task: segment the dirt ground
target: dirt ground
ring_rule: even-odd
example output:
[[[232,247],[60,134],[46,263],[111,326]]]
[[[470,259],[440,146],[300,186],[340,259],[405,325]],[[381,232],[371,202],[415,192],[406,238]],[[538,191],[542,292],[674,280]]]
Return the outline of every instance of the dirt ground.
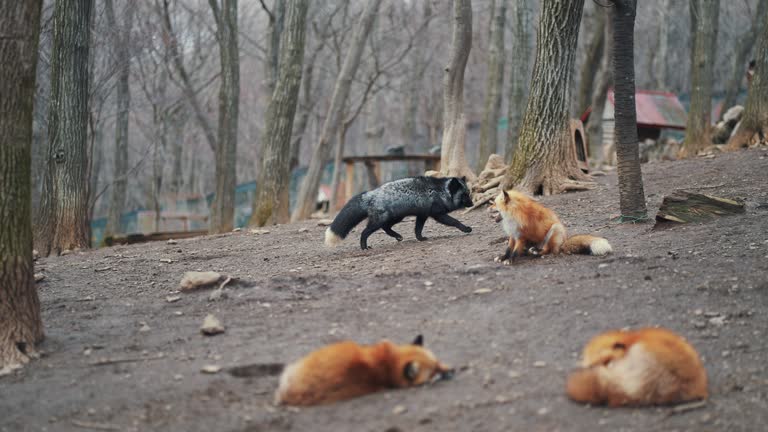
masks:
[[[701,224],[654,231],[652,224],[617,225],[609,221],[619,210],[615,175],[597,177],[597,190],[543,198],[543,202],[555,209],[571,233],[596,233],[609,239],[616,253],[608,257],[568,256],[528,259],[506,268],[491,261],[505,246],[494,242],[504,234],[484,211],[454,215],[475,229],[470,235],[428,221],[425,233],[431,240],[417,243],[410,220],[395,227],[406,239],[400,243],[380,232],[369,239],[372,250],[360,251],[357,230],[338,249],[326,249],[322,243],[324,229],[313,222],[273,227],[264,235],[241,232],[195,239],[108,248],[39,260],[36,269],[47,277],[39,285],[46,335],[43,357],[17,373],[0,379],[0,431],[120,430],[125,431],[579,431],[758,431],[768,422],[768,150],[751,150],[704,159],[646,164],[643,169],[650,214],[655,214],[663,195],[677,188],[746,200],[747,214]],[[594,334],[615,327],[661,325],[682,333],[700,351],[709,374],[711,398],[704,407],[680,413],[669,408],[615,409],[587,407],[571,403],[564,395],[564,381],[584,343]],[[404,344],[420,333],[440,359],[461,369],[454,379],[418,389],[385,392],[329,406],[300,409],[276,408],[270,404],[278,378],[262,367],[247,377],[200,373],[204,365],[232,366],[290,361],[326,343],[347,339],[369,344],[385,337]],[[210,290],[181,294],[181,300],[169,303],[184,271],[213,270],[236,278],[219,301],[209,301]],[[225,334],[204,338],[198,329],[207,313],[216,314],[227,328]],[[92,364],[104,359],[133,361],[103,365]]]

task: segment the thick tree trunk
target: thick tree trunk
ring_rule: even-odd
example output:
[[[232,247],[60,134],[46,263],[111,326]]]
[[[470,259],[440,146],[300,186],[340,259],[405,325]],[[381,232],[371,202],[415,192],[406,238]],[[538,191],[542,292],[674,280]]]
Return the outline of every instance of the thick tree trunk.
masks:
[[[723,114],[728,109],[736,104],[738,94],[741,89],[741,85],[744,80],[746,70],[749,59],[749,55],[753,50],[755,43],[765,24],[764,20],[765,12],[768,8],[768,0],[758,0],[756,9],[750,27],[737,41],[733,51],[735,54],[732,58],[733,63],[730,77],[726,86],[726,92],[722,107]]]
[[[49,105],[49,141],[46,172],[41,199],[40,211],[35,240],[36,249],[44,256],[70,249],[87,248],[89,244],[88,207],[88,146],[87,142],[89,85],[88,62],[89,57],[91,0],[56,0],[54,10],[54,43],[51,58],[51,95]]]
[[[614,41],[613,32],[613,19],[609,11],[600,11],[606,14],[604,29],[604,42],[602,59],[601,64],[596,76],[591,101],[591,106],[592,110],[585,128],[588,136],[590,157],[594,166],[599,167],[604,161],[612,163],[612,155],[615,145],[611,145],[609,149],[603,149],[603,114],[607,98],[608,91],[613,82],[613,45]],[[606,150],[611,153],[608,157],[603,156]]]
[[[339,126],[343,119],[346,104],[353,80],[359,66],[366,41],[370,33],[380,5],[382,0],[369,0],[355,29],[349,52],[348,52],[336,82],[327,115],[319,138],[314,147],[313,153],[307,173],[301,185],[296,207],[290,221],[297,221],[308,218],[314,209],[323,169],[330,155],[331,147],[331,140],[336,136]]]
[[[716,43],[718,30],[719,0],[690,0],[692,49],[691,60],[691,98],[684,142],[680,153],[681,157],[695,156],[698,151],[711,144],[710,134],[711,124],[713,76]]]
[[[466,120],[464,112],[463,101],[464,74],[472,43],[472,13],[471,0],[454,0],[453,14],[454,20],[451,54],[449,62],[445,68],[443,80],[444,101],[443,118],[443,134],[441,150],[441,172],[447,176],[465,176],[472,180],[476,177],[469,167],[465,156],[466,138]]]
[[[257,189],[254,199],[251,225],[262,226],[268,223],[286,223],[289,219],[290,154],[293,122],[295,116],[302,73],[305,42],[306,16],[310,0],[288,0],[286,15],[286,25],[280,45],[282,50],[279,70],[275,89],[268,108],[266,118],[266,128],[262,141],[262,161],[257,180]]]
[[[602,56],[604,52],[605,36],[604,28],[606,20],[606,13],[602,7],[597,6],[595,9],[593,19],[589,26],[593,29],[592,37],[589,41],[586,48],[586,54],[579,73],[579,85],[577,98],[576,115],[579,116],[590,106],[593,92],[593,88],[598,70],[601,65]]]
[[[543,0],[537,39],[537,49],[530,94],[522,125],[518,147],[504,179],[503,186],[506,190],[514,187],[527,193],[547,195],[572,190],[580,190],[590,186],[589,177],[581,172],[576,163],[576,157],[571,135],[568,107],[570,82],[574,63],[579,27],[584,0]]]
[[[736,133],[732,136],[727,145],[727,149],[732,150],[739,149],[751,144],[757,140],[765,142],[768,136],[768,25],[763,25],[758,40],[755,72],[750,84],[745,108],[741,122]],[[760,18],[764,24],[768,19],[768,7]]]
[[[506,0],[500,0],[493,11],[493,20],[491,30],[488,63],[488,75],[486,83],[486,90],[479,148],[479,155],[476,167],[477,172],[482,171],[490,155],[498,152],[498,126],[501,108],[505,57],[504,44],[504,34],[507,4]]]
[[[209,226],[209,233],[219,233],[231,231],[234,225],[235,191],[236,183],[236,156],[238,125],[239,97],[240,90],[239,75],[238,28],[237,11],[237,0],[222,0],[222,6],[218,11],[217,0],[209,0],[217,22],[217,38],[219,43],[221,70],[221,81],[219,95],[218,143],[215,153],[216,165],[216,188],[214,200],[212,204]]]
[[[635,98],[634,49],[634,39],[633,35],[637,0],[614,0],[613,15],[614,36],[613,51],[613,62],[615,89],[615,128],[617,155],[617,164],[621,217],[634,221],[646,218],[646,209],[639,155]]]
[[[31,211],[31,154],[33,105],[35,90],[36,70],[42,1],[0,0],[0,28],[3,34],[0,38],[0,96],[0,221],[0,318],[0,376],[20,366],[36,355],[35,344],[41,341],[44,335],[40,313],[40,305],[33,274]],[[84,27],[88,29],[87,20]]]
[[[524,112],[527,104],[528,88],[530,81],[530,69],[532,52],[533,24],[531,0],[512,0],[513,4],[512,11],[513,22],[511,52],[510,78],[508,113],[508,129],[505,150],[505,161],[511,162],[517,143]]]
[[[111,29],[112,45],[115,55],[115,61],[117,69],[116,102],[117,107],[113,178],[111,196],[104,238],[121,232],[120,221],[121,216],[124,211],[128,178],[127,173],[129,162],[128,144],[129,134],[130,97],[130,86],[129,88],[131,58],[130,53],[130,35],[132,28],[135,5],[131,1],[127,6],[126,17],[122,29],[118,26],[113,7],[113,0],[105,0],[105,10],[108,24]]]

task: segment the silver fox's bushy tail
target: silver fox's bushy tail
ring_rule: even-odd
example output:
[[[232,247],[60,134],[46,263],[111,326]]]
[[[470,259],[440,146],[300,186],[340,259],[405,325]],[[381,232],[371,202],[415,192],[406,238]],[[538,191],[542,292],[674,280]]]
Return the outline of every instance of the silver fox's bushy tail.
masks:
[[[342,209],[325,232],[325,244],[332,247],[336,245],[346,238],[350,231],[367,217],[368,213],[362,202],[362,193],[350,199]]]

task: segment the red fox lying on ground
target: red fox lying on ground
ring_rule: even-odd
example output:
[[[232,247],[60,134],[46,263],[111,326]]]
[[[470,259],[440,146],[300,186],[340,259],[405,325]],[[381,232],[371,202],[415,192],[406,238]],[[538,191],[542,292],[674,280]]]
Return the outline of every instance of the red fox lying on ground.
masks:
[[[279,385],[275,395],[275,403],[289,405],[318,405],[353,398],[389,388],[402,388],[424,384],[435,378],[450,378],[453,370],[440,363],[431,352],[423,347],[423,339],[420,334],[410,345],[396,345],[387,340],[368,346],[362,346],[350,341],[342,342],[326,346],[287,366],[281,375]]]
[[[504,255],[497,257],[496,261],[508,264],[516,257],[524,254],[529,247],[536,255],[567,253],[574,254],[605,255],[613,251],[611,246],[606,239],[588,235],[579,235],[567,237],[566,230],[554,212],[521,192],[511,190],[501,192],[496,198],[492,207],[499,211],[504,230],[509,235],[508,246]]]
[[[611,406],[667,404],[707,398],[707,375],[696,351],[683,338],[668,330],[659,328],[646,328],[633,331],[612,331],[596,336],[584,347],[581,368],[570,375],[567,384],[567,394],[574,401],[599,405],[604,404]]]

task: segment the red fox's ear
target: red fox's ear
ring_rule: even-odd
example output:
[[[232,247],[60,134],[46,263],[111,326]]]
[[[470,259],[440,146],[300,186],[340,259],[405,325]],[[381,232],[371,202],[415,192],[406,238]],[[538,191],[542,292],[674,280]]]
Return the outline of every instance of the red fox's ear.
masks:
[[[412,345],[421,346],[423,346],[423,337],[420,333],[419,336],[418,334],[414,340],[413,339]]]
[[[509,202],[510,198],[509,195],[506,190],[503,190],[502,192],[504,196],[504,201],[505,203]]]

